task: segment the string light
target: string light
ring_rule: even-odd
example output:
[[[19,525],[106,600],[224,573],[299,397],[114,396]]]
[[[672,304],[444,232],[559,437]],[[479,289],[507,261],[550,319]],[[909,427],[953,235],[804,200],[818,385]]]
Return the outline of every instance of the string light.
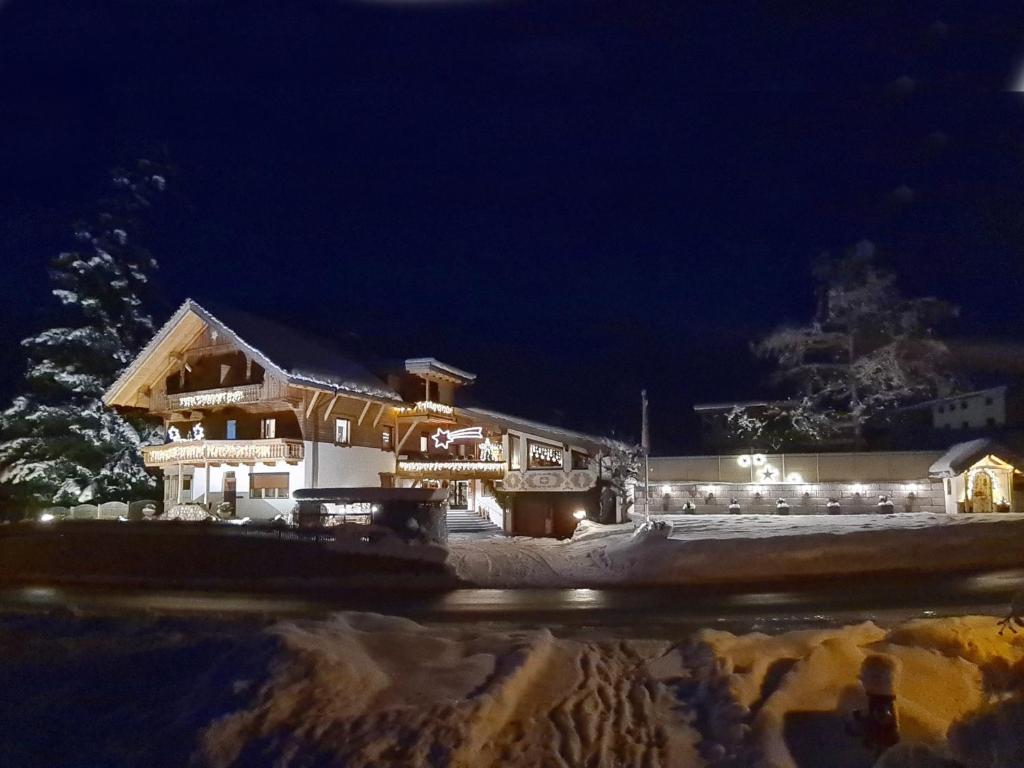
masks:
[[[448,430],[443,428],[439,428],[432,437],[435,447],[442,449],[446,449],[454,442],[460,440],[483,439],[482,427],[468,427],[455,430]]]

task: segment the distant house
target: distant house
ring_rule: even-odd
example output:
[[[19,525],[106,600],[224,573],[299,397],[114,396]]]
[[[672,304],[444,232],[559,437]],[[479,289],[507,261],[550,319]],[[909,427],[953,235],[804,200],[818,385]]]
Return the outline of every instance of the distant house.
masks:
[[[1016,447],[1024,443],[1024,399],[1020,386],[1002,385],[942,397],[898,409],[873,425],[871,431],[875,443],[889,447],[934,447],[948,445],[952,436],[962,439],[989,437]]]
[[[474,374],[431,357],[412,358],[372,367],[341,355],[330,341],[240,312],[209,310],[189,299],[180,307],[104,395],[107,405],[147,414],[165,427],[167,443],[143,447],[144,463],[163,474],[165,504],[196,502],[257,520],[293,511],[297,489],[370,487],[446,489],[449,507],[488,518],[504,531],[524,535],[568,535],[576,525],[575,513],[599,514],[602,460],[613,441],[484,409],[459,406],[456,393],[476,380]],[[339,520],[352,510],[337,509]]]

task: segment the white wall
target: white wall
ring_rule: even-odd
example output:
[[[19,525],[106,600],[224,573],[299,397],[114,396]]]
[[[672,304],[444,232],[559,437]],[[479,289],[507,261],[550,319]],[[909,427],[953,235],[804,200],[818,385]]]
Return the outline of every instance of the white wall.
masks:
[[[280,513],[290,512],[294,506],[292,499],[249,499],[250,485],[250,475],[254,473],[276,473],[287,472],[289,476],[289,491],[304,487],[305,475],[304,462],[289,464],[283,461],[258,463],[251,467],[243,465],[237,466],[211,466],[209,470],[210,483],[209,498],[207,500],[206,470],[200,467],[194,469],[191,500],[183,497],[183,501],[195,500],[201,502],[211,501],[215,504],[223,500],[224,476],[225,472],[234,472],[236,480],[236,515],[240,517],[250,517],[254,519],[269,519]]]
[[[307,469],[304,487],[380,487],[380,472],[395,472],[395,457],[393,453],[376,448],[362,447],[346,447],[323,443],[317,444],[319,462],[316,481],[312,476],[312,458],[313,443],[305,442],[305,464]]]

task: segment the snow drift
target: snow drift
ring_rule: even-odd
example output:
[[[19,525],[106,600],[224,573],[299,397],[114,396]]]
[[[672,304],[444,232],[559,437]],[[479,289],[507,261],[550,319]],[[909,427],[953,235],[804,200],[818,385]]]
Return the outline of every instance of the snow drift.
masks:
[[[1002,768],[1024,765],[1024,635],[999,634],[997,620],[988,617],[918,620],[887,630],[870,623],[842,628],[796,631],[774,636],[706,630],[671,640],[564,638],[542,629],[509,631],[423,626],[409,620],[346,612],[331,618],[262,626],[249,623],[156,619],[115,620],[17,616],[0,618],[0,679],[6,694],[0,702],[0,761],[11,766],[286,766],[330,765],[416,768],[630,766],[686,768],[871,768],[876,758],[846,727],[852,713],[866,706],[861,674],[866,657],[900,673],[880,681],[896,695],[902,740],[877,761],[878,767],[951,766]]]
[[[570,540],[503,538],[451,543],[449,561],[460,578],[478,586],[511,588],[523,586],[578,587],[624,584],[655,584],[660,585],[737,583],[870,573],[965,571],[1024,565],[1024,515],[946,515],[918,513],[902,515],[826,516],[724,515],[676,516],[669,521],[656,519],[649,527],[582,525]]]

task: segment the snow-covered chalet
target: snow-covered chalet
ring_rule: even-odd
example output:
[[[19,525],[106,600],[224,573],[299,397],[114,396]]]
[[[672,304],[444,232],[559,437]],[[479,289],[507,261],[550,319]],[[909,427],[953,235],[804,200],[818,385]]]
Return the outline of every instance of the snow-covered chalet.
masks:
[[[165,504],[196,502],[210,506],[229,504],[239,518],[268,519],[293,510],[293,493],[300,489],[366,487],[446,487],[449,508],[471,511],[513,534],[569,536],[581,511],[596,515],[600,502],[600,457],[612,445],[608,440],[483,409],[458,406],[455,394],[474,381],[476,375],[428,356],[370,367],[339,354],[332,344],[248,314],[218,309],[216,314],[187,299],[104,395],[107,405],[144,413],[163,422],[168,442],[143,448],[145,464],[162,472]]]

